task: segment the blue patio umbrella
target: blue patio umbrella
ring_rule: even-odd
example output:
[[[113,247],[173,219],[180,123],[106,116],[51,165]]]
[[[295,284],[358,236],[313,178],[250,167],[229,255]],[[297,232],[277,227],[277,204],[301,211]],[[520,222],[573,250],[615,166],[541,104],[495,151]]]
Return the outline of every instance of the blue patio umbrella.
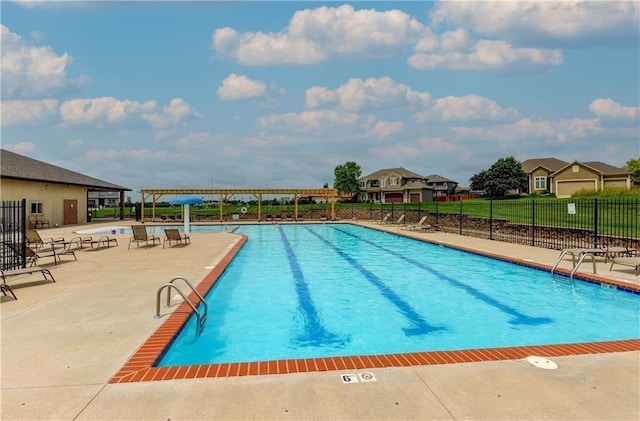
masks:
[[[171,205],[184,205],[184,232],[189,234],[190,230],[190,218],[189,205],[200,204],[204,203],[202,197],[192,196],[184,196],[180,197],[176,197],[169,201]]]

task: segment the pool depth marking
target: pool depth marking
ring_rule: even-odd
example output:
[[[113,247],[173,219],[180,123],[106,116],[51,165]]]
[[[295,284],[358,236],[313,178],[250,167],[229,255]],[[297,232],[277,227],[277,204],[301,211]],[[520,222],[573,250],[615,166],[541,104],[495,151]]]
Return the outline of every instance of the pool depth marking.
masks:
[[[335,343],[342,344],[349,341],[350,337],[342,338],[333,333],[327,332],[320,322],[319,316],[314,304],[305,278],[294,251],[282,227],[278,226],[279,233],[281,237],[295,282],[295,289],[298,296],[299,307],[304,320],[304,333],[297,338],[301,345],[319,345]]]
[[[363,274],[366,279],[380,290],[381,294],[400,310],[408,319],[412,327],[403,329],[406,334],[411,336],[427,334],[439,330],[446,330],[446,328],[437,326],[433,326],[424,320],[422,316],[400,297],[388,286],[374,274],[368,270],[356,260],[343,251],[338,248],[329,241],[308,227],[305,227],[308,231],[322,241],[326,245],[333,250],[346,261]]]
[[[379,245],[372,241],[331,225],[331,228],[344,234],[350,236],[373,246],[385,252],[395,256],[405,261],[437,276],[445,280],[451,285],[462,289],[472,296],[501,311],[515,317],[508,323],[515,324],[538,325],[553,322],[552,318],[544,317],[533,317],[525,315],[476,289],[452,278],[420,262],[403,255],[391,249]]]

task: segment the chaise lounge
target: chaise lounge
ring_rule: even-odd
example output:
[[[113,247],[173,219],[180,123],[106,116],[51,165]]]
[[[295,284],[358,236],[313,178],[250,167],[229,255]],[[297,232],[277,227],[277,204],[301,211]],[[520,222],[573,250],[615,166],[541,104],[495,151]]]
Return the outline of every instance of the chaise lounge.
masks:
[[[163,242],[163,248],[165,247],[165,243],[169,241],[169,247],[173,246],[172,245],[172,241],[178,244],[183,245],[190,244],[190,238],[188,234],[181,234],[177,228],[164,229],[166,237]]]
[[[48,281],[55,282],[55,280],[49,269],[44,268],[36,266],[26,268],[13,269],[5,270],[0,270],[0,275],[2,282],[0,285],[0,289],[3,294],[7,297],[7,292],[11,294],[13,298],[17,300],[17,298],[11,287],[7,283],[7,278],[26,274],[30,275],[34,273],[39,272],[43,275],[44,279]]]
[[[130,239],[128,249],[130,249],[131,243],[135,241],[138,247],[140,246],[140,242],[145,242],[145,246],[151,242],[153,247],[156,241],[160,244],[160,237],[153,235],[148,235],[146,229],[145,225],[134,225],[131,227],[133,232],[133,237]]]
[[[612,271],[615,264],[624,266],[631,267],[636,271],[636,275],[640,276],[640,256],[628,257],[621,257],[617,256],[613,258],[610,268]],[[621,269],[616,269],[619,270]]]

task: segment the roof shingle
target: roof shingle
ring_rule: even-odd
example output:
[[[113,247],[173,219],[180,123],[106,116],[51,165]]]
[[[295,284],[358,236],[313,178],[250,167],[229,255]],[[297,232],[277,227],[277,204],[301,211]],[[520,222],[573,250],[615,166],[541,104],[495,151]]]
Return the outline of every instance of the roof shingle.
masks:
[[[0,149],[0,176],[7,178],[65,184],[76,185],[83,186],[93,190],[106,190],[131,191],[131,189],[88,176],[18,154],[4,149]]]

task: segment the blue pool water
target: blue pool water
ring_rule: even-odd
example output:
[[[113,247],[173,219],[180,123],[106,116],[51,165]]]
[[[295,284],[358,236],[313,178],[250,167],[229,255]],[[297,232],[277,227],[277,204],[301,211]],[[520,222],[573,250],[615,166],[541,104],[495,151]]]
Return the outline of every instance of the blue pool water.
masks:
[[[236,232],[246,234],[249,239],[208,295],[209,314],[202,334],[197,339],[193,317],[161,358],[160,366],[356,355],[362,355],[629,339],[640,337],[640,295],[552,275],[546,272],[348,224],[240,226]]]

